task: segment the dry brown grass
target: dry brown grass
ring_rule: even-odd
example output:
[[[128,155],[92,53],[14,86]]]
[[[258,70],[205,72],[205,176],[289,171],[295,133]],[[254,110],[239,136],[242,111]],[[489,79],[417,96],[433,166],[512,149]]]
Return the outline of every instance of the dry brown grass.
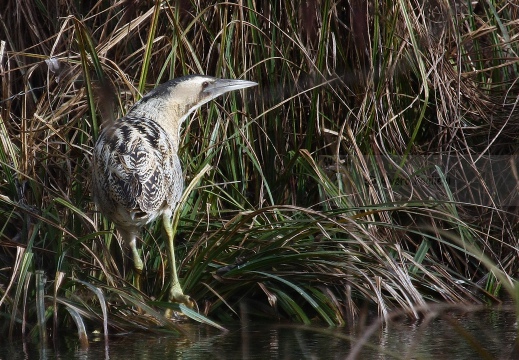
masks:
[[[67,274],[54,293],[69,308],[74,304],[84,311],[79,314],[97,324],[101,301],[77,278],[102,289],[111,308],[111,326],[118,329],[166,324],[157,311],[168,286],[163,273],[165,257],[158,227],[143,234],[147,279],[145,294],[138,294],[127,283],[129,267],[109,226],[92,208],[89,191],[90,150],[104,120],[118,118],[144,91],[171,77],[193,73],[255,80],[261,85],[242,99],[229,97],[229,114],[216,104],[194,117],[185,129],[182,155],[188,181],[208,163],[213,168],[189,197],[180,215],[179,251],[184,289],[197,300],[204,314],[224,320],[235,318],[238,301],[254,301],[262,312],[309,323],[314,313],[329,324],[339,324],[356,315],[359,302],[373,303],[384,317],[396,306],[417,317],[415,307],[434,301],[481,303],[501,297],[503,285],[510,292],[518,267],[515,152],[518,132],[518,10],[511,2],[477,3],[456,2],[456,7],[437,1],[370,2],[367,8],[354,0],[325,2],[309,1],[302,9],[295,3],[265,5],[255,2],[202,5],[185,1],[157,6],[153,1],[116,2],[106,8],[105,2],[41,1],[41,8],[30,2],[7,1],[5,14],[0,19],[0,64],[2,99],[0,106],[0,166],[4,175],[0,188],[0,285],[0,311],[6,316],[13,313],[11,327],[24,312],[30,320],[35,318],[35,307],[21,305],[24,296],[31,302],[31,273],[42,268],[51,279]],[[135,316],[132,306],[149,306],[150,319]],[[507,164],[491,172],[481,161],[497,159]]]

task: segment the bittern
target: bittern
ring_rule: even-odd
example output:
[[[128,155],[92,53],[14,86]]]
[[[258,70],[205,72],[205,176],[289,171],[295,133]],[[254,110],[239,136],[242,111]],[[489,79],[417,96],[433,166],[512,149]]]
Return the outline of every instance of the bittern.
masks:
[[[258,85],[252,81],[223,79],[200,75],[192,75],[173,79],[155,88],[133,105],[125,116],[109,124],[102,131],[94,147],[93,162],[93,199],[101,213],[114,223],[121,237],[131,248],[135,273],[134,279],[136,286],[140,289],[140,278],[143,268],[143,263],[137,249],[137,238],[142,227],[161,216],[167,237],[171,275],[170,302],[182,303],[192,307],[193,303],[190,297],[184,294],[178,279],[175,261],[172,215],[180,200],[184,186],[181,164],[178,154],[181,126],[188,116],[204,104],[217,97],[228,92]]]

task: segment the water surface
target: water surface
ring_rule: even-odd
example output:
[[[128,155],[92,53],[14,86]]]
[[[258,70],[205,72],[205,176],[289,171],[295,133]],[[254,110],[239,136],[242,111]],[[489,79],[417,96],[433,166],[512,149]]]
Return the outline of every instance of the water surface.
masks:
[[[189,323],[185,324],[187,336],[182,338],[156,333],[136,333],[121,335],[110,335],[107,342],[102,338],[90,336],[88,348],[81,348],[77,339],[71,336],[62,338],[56,347],[40,348],[37,344],[25,343],[19,340],[12,342],[0,341],[0,360],[9,359],[122,359],[126,360],[139,359],[343,359],[349,358],[370,359],[514,359],[512,352],[517,332],[514,313],[503,311],[480,311],[467,314],[443,314],[433,317],[427,317],[419,321],[396,320],[382,326],[360,326],[337,328],[310,326],[296,326],[288,324],[263,324],[252,322],[227,325],[229,332],[223,332],[206,326]]]

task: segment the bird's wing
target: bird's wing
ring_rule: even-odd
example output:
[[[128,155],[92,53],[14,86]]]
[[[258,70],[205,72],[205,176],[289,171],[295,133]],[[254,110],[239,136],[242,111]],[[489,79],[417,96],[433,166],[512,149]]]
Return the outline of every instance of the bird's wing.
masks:
[[[169,196],[170,189],[175,187],[175,182],[181,181],[182,177],[177,177],[175,165],[178,161],[177,156],[167,135],[161,127],[155,123],[140,119],[124,118],[124,121],[119,121],[106,131],[102,133],[99,143],[95,150],[96,164],[100,168],[101,186],[106,196],[118,206],[122,206],[129,212],[142,212],[149,213],[157,211],[164,206],[165,202]]]

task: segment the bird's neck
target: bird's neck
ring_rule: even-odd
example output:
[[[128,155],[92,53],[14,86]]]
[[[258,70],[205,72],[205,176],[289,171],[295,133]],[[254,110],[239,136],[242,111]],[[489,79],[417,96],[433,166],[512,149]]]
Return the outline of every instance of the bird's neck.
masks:
[[[156,122],[163,128],[170,137],[177,151],[180,141],[180,131],[182,124],[190,113],[188,113],[185,106],[171,101],[166,103],[162,101],[158,101],[151,99],[145,102],[138,103],[128,112],[127,116],[143,118]]]

